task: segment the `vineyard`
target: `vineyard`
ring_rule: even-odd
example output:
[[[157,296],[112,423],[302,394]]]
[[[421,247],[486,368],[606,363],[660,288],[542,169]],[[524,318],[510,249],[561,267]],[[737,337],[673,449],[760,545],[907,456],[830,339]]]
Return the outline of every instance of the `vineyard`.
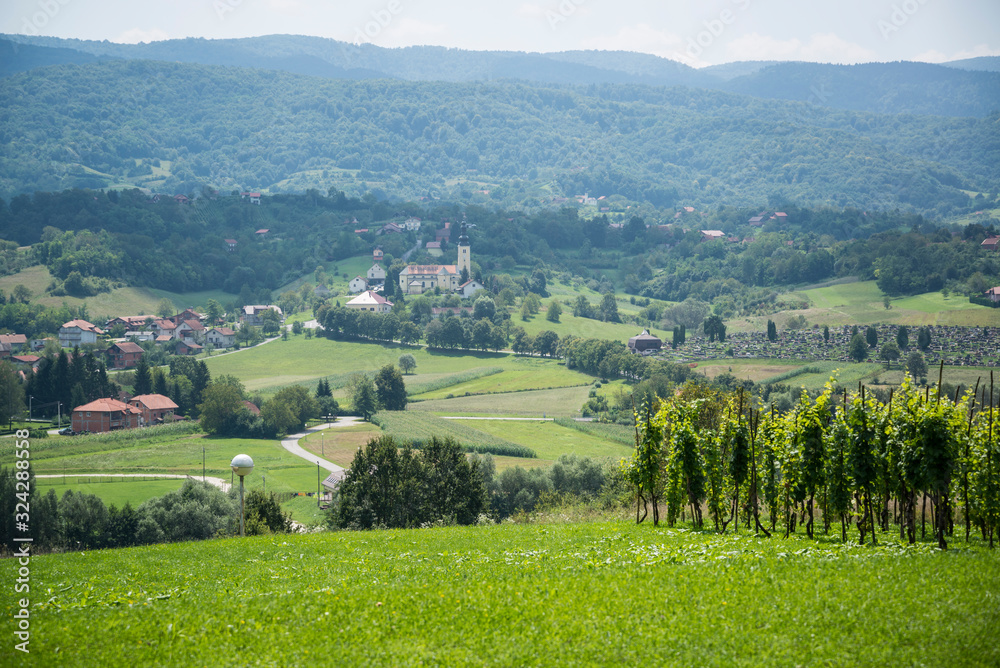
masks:
[[[900,539],[912,544],[930,532],[940,549],[946,549],[958,526],[966,543],[974,532],[993,548],[1000,525],[999,451],[994,434],[994,386],[978,386],[963,396],[947,397],[929,388],[919,389],[908,379],[883,404],[859,386],[859,392],[835,391],[832,379],[815,401],[805,392],[796,407],[783,415],[751,405],[743,393],[726,396],[694,385],[657,406],[645,406],[639,414],[639,444],[631,457],[622,461],[622,472],[637,492],[636,520],[641,523],[651,511],[654,524],[659,524],[661,508],[670,527],[689,518],[697,529],[711,522],[716,531],[751,529],[766,536],[788,535],[803,525],[808,538],[839,525],[844,543],[855,532],[860,544],[877,542],[876,532],[898,528]]]

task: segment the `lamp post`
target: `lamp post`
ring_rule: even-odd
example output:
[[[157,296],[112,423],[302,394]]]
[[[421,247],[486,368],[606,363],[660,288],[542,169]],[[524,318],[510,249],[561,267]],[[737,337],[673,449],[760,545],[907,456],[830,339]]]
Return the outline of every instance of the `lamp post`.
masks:
[[[239,454],[232,459],[231,464],[231,468],[234,474],[240,477],[240,533],[241,537],[245,536],[245,521],[244,498],[244,477],[251,473],[254,465],[251,456],[244,454]]]

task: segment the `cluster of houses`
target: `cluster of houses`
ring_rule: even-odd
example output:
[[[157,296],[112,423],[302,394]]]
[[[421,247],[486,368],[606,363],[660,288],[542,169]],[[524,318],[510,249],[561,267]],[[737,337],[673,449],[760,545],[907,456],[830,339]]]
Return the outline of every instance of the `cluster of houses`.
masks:
[[[125,401],[109,398],[101,398],[74,408],[72,414],[71,429],[77,433],[89,432],[98,433],[122,429],[130,429],[173,421],[178,417],[174,414],[178,407],[170,398],[159,394],[147,394],[133,397]]]

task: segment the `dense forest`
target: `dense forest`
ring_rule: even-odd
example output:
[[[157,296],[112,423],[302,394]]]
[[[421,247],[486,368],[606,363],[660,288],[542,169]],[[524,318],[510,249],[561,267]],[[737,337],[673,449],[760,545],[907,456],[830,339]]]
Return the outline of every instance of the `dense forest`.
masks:
[[[273,35],[239,39],[183,39],[134,44],[22,35],[4,35],[11,45],[2,74],[51,64],[88,62],[96,58],[137,59],[270,69],[328,78],[365,79],[370,78],[460,82],[514,79],[542,83],[581,84],[641,84],[651,86],[680,86],[745,93],[760,98],[804,101],[826,107],[881,113],[956,116],[983,116],[1000,109],[1000,68],[988,58],[939,65],[907,62],[844,65],[792,62],[742,62],[697,69],[680,62],[686,55],[678,53],[674,60],[642,53],[595,51],[532,53],[501,51],[473,51],[426,46],[389,49],[362,42],[352,44],[324,38],[295,35]]]
[[[350,195],[453,200],[529,210],[551,205],[558,197],[605,196],[610,212],[635,204],[669,208],[682,204],[698,207],[745,206],[764,197],[776,207],[785,202],[876,210],[902,209],[944,215],[983,208],[966,190],[993,198],[1000,189],[1000,114],[978,119],[882,115],[833,110],[805,102],[768,101],[718,91],[619,84],[576,86],[498,81],[460,83],[325,79],[271,71],[138,61],[110,60],[91,64],[50,66],[0,80],[0,104],[6,112],[0,122],[0,194],[8,198],[23,192],[132,183],[156,192],[190,194],[204,186],[290,192],[334,187]]]

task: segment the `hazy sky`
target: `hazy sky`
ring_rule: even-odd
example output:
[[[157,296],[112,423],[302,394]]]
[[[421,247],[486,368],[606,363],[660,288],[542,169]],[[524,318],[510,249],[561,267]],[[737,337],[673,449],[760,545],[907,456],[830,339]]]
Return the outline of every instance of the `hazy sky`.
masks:
[[[654,54],[698,66],[741,60],[779,59],[845,63],[899,60],[943,61],[985,55],[1000,55],[1000,0],[596,0],[350,0],[17,0],[4,0],[0,13],[0,32],[134,43],[184,37],[231,38],[280,33],[310,35],[390,47],[425,44],[480,50],[557,51],[579,49],[628,50]]]

